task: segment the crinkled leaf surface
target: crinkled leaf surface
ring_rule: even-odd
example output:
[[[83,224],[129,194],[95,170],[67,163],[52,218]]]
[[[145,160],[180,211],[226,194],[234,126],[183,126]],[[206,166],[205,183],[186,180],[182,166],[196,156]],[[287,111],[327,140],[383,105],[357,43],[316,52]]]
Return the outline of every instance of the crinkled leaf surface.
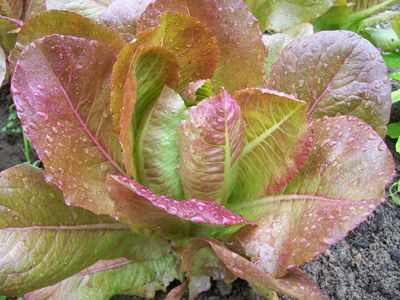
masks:
[[[257,227],[244,229],[237,234],[237,239],[253,262],[266,271],[278,276],[284,275],[289,266],[302,264],[308,261],[342,238],[368,216],[384,199],[384,188],[390,181],[394,173],[394,163],[390,152],[378,134],[368,125],[354,117],[343,116],[339,117],[324,117],[314,123],[315,138],[313,147],[305,164],[301,170],[285,189],[283,195],[267,197],[244,206],[237,211],[258,223]]]
[[[263,80],[263,62],[266,55],[266,50],[261,39],[261,33],[258,27],[258,23],[249,11],[246,5],[240,0],[156,0],[154,3],[150,4],[141,17],[138,22],[138,32],[158,25],[158,18],[163,12],[168,11],[176,12],[186,14],[192,16],[210,29],[215,35],[218,41],[218,46],[220,50],[220,55],[216,71],[213,77],[214,88],[224,86],[228,91],[233,92],[241,88],[257,86],[261,85]]]
[[[253,89],[247,89],[237,92],[234,96],[240,108],[242,117],[246,125],[245,130],[245,146],[238,159],[238,177],[230,201],[237,203],[243,203],[249,200],[254,200],[259,196],[278,191],[294,176],[301,167],[308,154],[311,144],[311,137],[306,113],[307,107],[305,103],[284,94],[269,90]]]
[[[184,270],[189,270],[194,255],[198,249],[205,246],[209,246],[218,258],[232,274],[230,277],[234,276],[245,280],[256,288],[257,292],[261,293],[269,299],[271,295],[271,290],[299,299],[311,299],[316,300],[323,299],[327,299],[320,290],[317,285],[298,269],[293,269],[285,276],[278,279],[274,277],[243,257],[225,247],[223,244],[218,241],[206,238],[196,238],[191,241],[189,246],[183,254],[182,263]]]
[[[151,109],[141,131],[138,150],[140,177],[142,183],[156,194],[163,194],[173,198],[183,199],[183,191],[182,186],[178,172],[179,156],[179,150],[177,144],[177,127],[180,121],[186,119],[187,115],[187,109],[183,100],[178,94],[168,87],[165,87],[159,98]]]
[[[283,49],[272,69],[268,83],[268,87],[289,94],[293,94],[298,98],[305,101],[309,104],[309,114],[317,119],[324,115],[333,116],[337,114],[347,114],[355,116],[370,124],[383,136],[386,131],[386,125],[389,120],[391,103],[390,98],[391,86],[386,74],[386,67],[377,49],[366,40],[354,33],[347,31],[327,31],[314,34],[295,41]]]
[[[202,101],[196,106],[190,108],[188,119],[182,122],[178,129],[178,142],[180,154],[179,174],[181,178],[186,198],[192,198],[212,200],[218,203],[225,203],[231,191],[235,178],[236,173],[234,169],[235,164],[244,146],[244,124],[241,118],[240,108],[227,92],[223,91],[220,95],[212,97]]]
[[[98,20],[105,10],[108,5],[113,1],[109,0],[52,0],[46,0],[46,6],[48,10],[67,10],[75,12],[92,19]]]
[[[261,29],[264,31],[265,27],[273,30],[279,32],[283,31],[293,26],[306,22],[308,22],[325,13],[333,4],[333,0],[278,0],[274,1],[270,0],[245,0],[250,9],[257,18],[259,19],[260,23],[264,25]]]
[[[180,79],[180,85],[179,89],[182,90],[192,81],[209,78],[213,75],[217,59],[218,51],[215,39],[210,31],[193,18],[183,15],[167,13],[162,16],[160,22],[160,26],[144,31],[136,36],[137,40],[123,48],[113,68],[111,97],[112,101],[111,107],[115,124],[119,123],[122,100],[124,96],[124,84],[129,76],[130,66],[135,54],[140,46],[160,46],[165,48],[170,51],[175,55],[179,65]],[[156,65],[152,67],[156,68]],[[171,83],[167,84],[171,86]]]
[[[121,150],[118,140],[112,133],[112,119],[109,112],[109,82],[112,65],[115,59],[113,52],[107,45],[81,38],[57,35],[51,35],[35,41],[23,52],[16,66],[12,82],[12,90],[16,108],[24,130],[45,167],[46,180],[58,186],[63,192],[67,203],[89,209],[98,214],[105,213],[112,214],[113,203],[109,200],[104,182],[106,175],[110,173],[124,172],[120,165]]]
[[[123,36],[126,41],[130,41],[134,39],[137,31],[137,20],[145,10],[149,4],[154,2],[154,0],[114,0],[105,10],[103,14],[101,15],[100,20],[104,23],[116,29]]]
[[[171,254],[156,260],[152,260],[139,263],[125,259],[120,259],[109,261],[101,261],[69,278],[54,285],[27,294],[24,298],[28,300],[87,299],[109,299],[113,296],[119,294],[139,296],[149,298],[153,298],[158,290],[165,290],[169,283],[178,278],[177,269],[177,259]]]
[[[0,16],[0,44],[6,52],[9,52],[14,48],[18,31],[22,24],[20,21],[6,17],[2,16]]]
[[[116,31],[95,21],[73,12],[60,10],[50,10],[41,12],[30,19],[23,25],[18,35],[16,43],[16,47],[12,52],[10,59],[13,64],[15,64],[25,46],[34,41],[45,36],[55,34],[68,35],[95,40],[110,46],[113,50],[115,54],[119,52],[123,46],[123,41]]]
[[[136,177],[137,173],[136,167],[143,165],[143,153],[135,153],[143,150],[143,144],[140,139],[143,138],[141,134],[150,117],[150,111],[159,97],[165,85],[177,88],[179,81],[179,66],[174,54],[164,48],[155,46],[150,46],[137,49],[132,60],[127,62],[130,66],[123,88],[122,101],[122,108],[119,104],[119,98],[115,97],[112,90],[111,111],[115,122],[119,122],[119,138],[121,143],[123,154],[123,160],[129,176]],[[114,83],[119,84],[114,77]]]
[[[109,175],[107,183],[109,193],[115,204],[118,218],[129,224],[146,225],[146,228],[156,228],[158,232],[179,235],[185,235],[183,224],[184,220],[199,224],[226,225],[235,225],[252,224],[240,216],[222,206],[210,201],[191,199],[192,200],[181,201],[164,196],[160,196],[156,195],[146,188],[135,181],[119,175]]]
[[[125,256],[138,261],[150,259],[157,259],[166,255],[169,251],[166,243],[148,238],[143,238],[133,235],[128,227],[122,224],[116,223],[110,218],[105,216],[97,216],[90,212],[79,208],[69,207],[64,204],[61,191],[52,185],[46,183],[42,171],[27,165],[20,165],[4,171],[0,174],[0,239],[1,243],[0,254],[0,293],[8,295],[20,295],[31,290],[54,284],[80,271],[101,259],[112,259]]]

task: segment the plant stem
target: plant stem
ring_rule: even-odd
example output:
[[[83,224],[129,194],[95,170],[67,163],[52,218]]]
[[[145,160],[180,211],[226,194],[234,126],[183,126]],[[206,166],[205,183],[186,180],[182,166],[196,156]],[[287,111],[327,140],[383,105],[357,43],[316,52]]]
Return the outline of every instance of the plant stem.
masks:
[[[348,21],[348,23],[350,23],[358,21],[366,18],[374,14],[383,10],[389,6],[393,5],[399,2],[397,1],[399,0],[388,0],[381,3],[363,10],[357,12],[351,15],[351,16]]]

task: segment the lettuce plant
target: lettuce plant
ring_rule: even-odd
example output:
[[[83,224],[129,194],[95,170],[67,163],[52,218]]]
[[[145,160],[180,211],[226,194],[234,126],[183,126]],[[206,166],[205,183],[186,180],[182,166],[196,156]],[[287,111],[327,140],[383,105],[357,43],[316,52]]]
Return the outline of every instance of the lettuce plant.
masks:
[[[133,294],[151,298],[157,290],[164,289],[176,278],[183,283],[170,292],[169,299],[179,299],[188,289],[191,300],[210,287],[210,278],[232,281],[237,278],[246,279],[257,293],[272,300],[279,293],[300,299],[325,299],[323,293],[298,267],[324,251],[364,220],[384,199],[384,189],[394,174],[393,159],[381,137],[385,135],[391,106],[390,85],[381,55],[368,41],[349,31],[328,31],[310,35],[294,41],[284,48],[272,67],[268,78],[264,78],[264,65],[267,55],[258,23],[242,0],[160,0],[132,2],[115,0],[96,21],[66,10],[47,10],[29,19],[19,31],[10,59],[13,63],[12,94],[23,129],[44,165],[44,171],[23,164],[1,172],[0,207],[0,294],[25,295],[27,299],[74,298],[106,299],[114,294]]]

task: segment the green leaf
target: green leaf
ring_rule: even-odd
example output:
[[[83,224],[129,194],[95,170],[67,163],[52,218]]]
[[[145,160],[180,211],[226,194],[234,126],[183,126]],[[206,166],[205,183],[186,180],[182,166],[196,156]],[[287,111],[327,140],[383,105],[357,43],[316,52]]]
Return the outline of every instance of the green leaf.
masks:
[[[140,138],[138,148],[138,165],[140,172],[140,177],[144,185],[149,188],[156,194],[162,194],[179,199],[183,199],[183,189],[177,169],[179,164],[179,150],[177,144],[177,127],[180,121],[186,119],[187,115],[187,109],[184,102],[180,96],[168,87],[165,87],[159,98],[150,110],[147,117],[140,130]]]
[[[266,80],[268,79],[272,69],[272,65],[274,64],[280,53],[282,49],[294,40],[292,37],[284,33],[277,33],[279,34],[267,35],[263,35],[263,41],[268,50],[268,55],[265,61],[264,68],[264,75]]]
[[[268,20],[269,12],[270,12],[272,8],[273,2],[268,0],[244,0],[244,1],[249,8],[252,14],[258,19],[260,29],[263,33],[266,29]]]
[[[235,165],[244,145],[244,124],[240,112],[240,108],[227,92],[223,91],[220,95],[209,98],[202,101],[196,106],[189,109],[189,118],[181,123],[178,129],[178,143],[180,154],[179,174],[184,188],[186,199],[193,198],[211,200],[224,204],[229,196],[236,178],[236,174]]]
[[[178,265],[178,260],[173,255],[169,254],[156,260],[152,260],[139,263],[125,259],[120,259],[112,261],[101,261],[71,277],[52,286],[49,286],[25,295],[25,300],[74,299],[109,299],[113,296],[119,294],[140,296],[149,299],[154,297],[156,291],[161,290],[165,291],[167,287],[174,279],[178,279],[178,275],[177,271]]]
[[[398,123],[390,123],[388,126],[387,136],[388,136],[393,139],[396,139],[400,137],[400,122],[396,122]]]
[[[390,28],[386,29],[378,28],[368,28],[363,31],[363,35],[368,38],[371,42],[383,51],[386,52],[393,52],[400,48],[400,39],[399,37],[394,30]]]
[[[391,84],[387,77],[387,70],[379,51],[369,42],[353,32],[347,31],[327,31],[314,34],[292,42],[289,47],[284,48],[274,65],[267,86],[269,88],[293,95],[297,98],[306,101],[309,105],[308,114],[315,119],[325,116],[334,116],[338,114],[344,115],[349,114],[357,117],[372,125],[378,133],[384,136],[386,131],[386,126],[390,118],[391,102],[390,98]]]
[[[400,67],[400,53],[394,52],[395,53],[382,54],[382,56],[387,66],[387,67],[394,68]]]
[[[168,244],[157,240],[133,235],[127,225],[117,223],[107,216],[98,216],[88,211],[75,207],[70,207],[64,204],[61,191],[52,185],[46,183],[42,171],[28,165],[21,165],[2,171],[0,179],[0,254],[2,258],[0,262],[0,293],[12,296],[20,295],[24,293],[56,283],[88,267],[101,259],[113,259],[121,257],[125,257],[139,261],[162,257],[169,252]]]
[[[392,102],[393,104],[399,102],[400,100],[400,90],[398,90],[391,93]]]
[[[393,79],[399,80],[400,82],[400,72],[397,72],[389,74],[389,77]]]
[[[263,82],[263,62],[267,53],[261,39],[262,35],[256,20],[242,0],[155,0],[153,4],[149,5],[141,17],[138,22],[138,32],[158,25],[160,17],[164,12],[172,11],[178,13],[189,15],[211,30],[217,39],[219,51],[219,58],[215,73],[212,79],[214,89],[218,92],[220,87],[225,87],[228,92],[234,92],[239,89],[249,87],[260,86]],[[214,64],[208,63],[203,66],[206,67]],[[201,44],[202,48],[206,44]],[[203,54],[207,50],[202,50]]]
[[[0,15],[6,16],[12,18],[19,19],[23,17],[24,9],[24,2],[20,0],[0,0]]]
[[[267,28],[279,32],[285,31],[289,28],[302,23],[308,22],[324,14],[333,4],[333,0],[278,0],[274,1],[268,0],[262,0],[258,1],[250,1],[254,3],[264,2],[263,10],[267,12]]]
[[[238,176],[230,201],[237,203],[243,203],[257,198],[268,193],[277,192],[297,173],[307,156],[311,143],[311,133],[308,128],[307,107],[305,103],[284,94],[269,90],[247,89],[237,92],[234,96],[240,108],[242,117],[246,125],[245,130],[246,143],[243,150],[238,159]]]
[[[14,48],[17,36],[17,34],[22,24],[23,23],[7,17],[1,16],[0,17],[0,44],[4,50],[8,53]]]
[[[16,66],[11,88],[15,104],[25,133],[30,140],[45,168],[46,179],[56,185],[63,191],[66,203],[86,208],[98,214],[113,214],[113,204],[108,197],[104,180],[108,173],[124,173],[121,160],[121,149],[117,137],[112,134],[112,122],[109,111],[109,83],[112,66],[115,60],[115,56],[111,48],[100,42],[69,36],[51,35],[38,40],[26,47]]]
[[[135,177],[143,175],[144,169],[142,167],[144,163],[142,149],[142,143],[143,125],[145,127],[152,107],[159,97],[165,85],[177,88],[179,81],[179,66],[174,54],[165,48],[154,46],[142,47],[136,50],[133,57],[120,55],[118,60],[113,69],[113,83],[121,76],[119,65],[123,62],[131,66],[126,78],[121,79],[125,81],[122,91],[116,91],[115,87],[119,82],[114,85],[111,93],[112,97],[111,110],[114,120],[119,126],[119,138],[122,148],[122,153],[123,159],[128,175]],[[119,105],[119,95],[123,96]]]
[[[48,10],[67,10],[75,12],[80,14],[86,17],[96,20],[101,16],[108,5],[110,4],[111,0],[72,0],[74,1],[68,0],[46,0],[46,6]]]
[[[399,138],[396,144],[396,152],[399,153],[400,153],[400,138]]]
[[[400,15],[398,15],[393,19],[392,24],[393,29],[400,38]]]

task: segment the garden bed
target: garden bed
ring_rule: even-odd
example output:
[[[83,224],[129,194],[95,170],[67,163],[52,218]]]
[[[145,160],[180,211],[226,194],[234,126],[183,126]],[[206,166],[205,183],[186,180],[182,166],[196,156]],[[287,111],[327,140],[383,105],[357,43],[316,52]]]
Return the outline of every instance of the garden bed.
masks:
[[[389,199],[385,204],[378,208],[372,216],[355,230],[345,239],[332,247],[322,256],[310,263],[302,267],[311,277],[317,281],[324,292],[332,299],[365,299],[400,299],[400,208]],[[9,132],[0,132],[0,171],[19,163],[24,162],[23,143],[22,135]],[[214,282],[212,289],[201,295],[198,299],[228,299],[232,300],[249,299],[263,299],[254,294],[244,281],[238,280],[232,285],[227,285],[221,282]],[[0,129],[6,125],[11,103],[8,86],[1,89],[0,116]],[[393,151],[395,144],[391,139],[387,142],[395,157],[398,175],[400,175],[400,156]],[[392,121],[400,120],[399,105],[392,110]],[[133,299],[141,299],[137,297],[117,296],[112,300]],[[158,293],[156,299],[164,299],[164,294]]]

